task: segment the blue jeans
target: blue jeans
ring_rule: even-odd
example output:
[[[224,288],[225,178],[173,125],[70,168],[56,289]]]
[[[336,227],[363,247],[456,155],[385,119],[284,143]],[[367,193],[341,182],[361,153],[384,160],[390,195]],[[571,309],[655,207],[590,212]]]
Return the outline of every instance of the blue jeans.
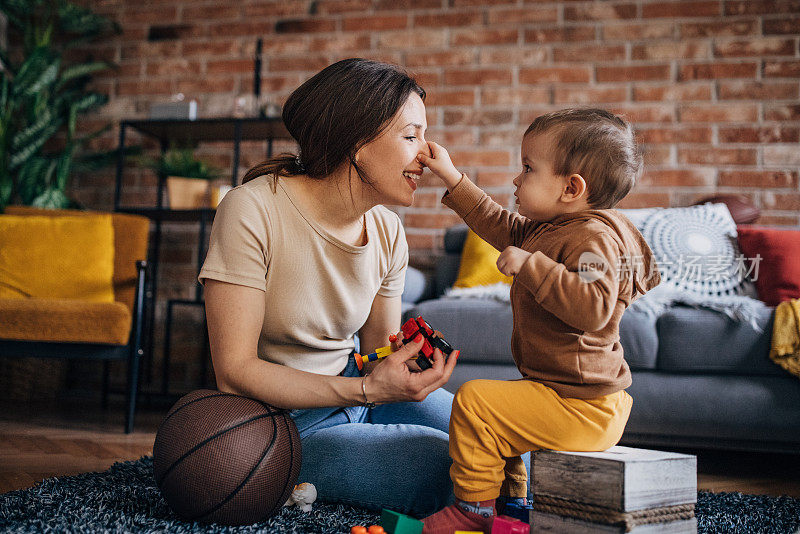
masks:
[[[431,514],[454,501],[449,471],[451,463],[448,450],[448,429],[453,395],[444,389],[437,389],[423,401],[380,405],[371,409],[359,407],[302,409],[290,411],[298,428],[302,444],[302,466],[298,482],[311,482],[316,488],[320,500],[344,503],[374,510],[384,508],[419,517]],[[342,376],[359,376],[355,361],[351,358]]]

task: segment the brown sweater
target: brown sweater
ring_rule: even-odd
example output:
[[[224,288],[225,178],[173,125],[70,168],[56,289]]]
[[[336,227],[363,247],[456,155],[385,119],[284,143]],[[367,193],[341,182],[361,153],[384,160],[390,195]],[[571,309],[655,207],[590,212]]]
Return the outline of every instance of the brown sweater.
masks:
[[[624,359],[619,334],[619,324],[624,311],[634,300],[660,283],[660,277],[650,249],[641,234],[625,216],[613,209],[595,209],[559,215],[551,221],[537,222],[501,207],[464,175],[452,192],[445,193],[442,203],[457,212],[475,233],[499,250],[514,246],[533,253],[513,280],[510,296],[513,314],[512,355],[523,377],[541,382],[556,391],[562,397],[591,398],[607,395],[626,388],[631,384],[631,373]]]

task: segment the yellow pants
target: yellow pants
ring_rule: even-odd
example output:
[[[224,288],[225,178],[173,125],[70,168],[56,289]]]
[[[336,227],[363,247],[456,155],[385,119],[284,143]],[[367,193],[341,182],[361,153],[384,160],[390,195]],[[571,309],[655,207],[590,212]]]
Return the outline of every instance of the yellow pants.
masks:
[[[450,472],[456,498],[468,501],[478,501],[497,498],[500,494],[523,498],[527,493],[527,471],[519,455],[529,451],[543,449],[573,451],[602,451],[616,444],[621,437],[629,416],[633,400],[627,392],[621,391],[601,397],[588,399],[562,398],[552,389],[538,382],[524,379],[508,381],[483,379],[465,382],[455,394],[449,428],[449,452],[453,461]]]

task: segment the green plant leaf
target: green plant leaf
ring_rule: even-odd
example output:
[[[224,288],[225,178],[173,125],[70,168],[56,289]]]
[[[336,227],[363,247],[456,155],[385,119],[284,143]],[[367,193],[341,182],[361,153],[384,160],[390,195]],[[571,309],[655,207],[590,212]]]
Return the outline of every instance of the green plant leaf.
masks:
[[[113,31],[118,26],[110,20],[91,11],[91,10],[70,2],[60,2],[58,9],[58,14],[60,30],[66,33],[71,33],[94,36],[109,30]]]
[[[91,172],[103,169],[115,164],[118,157],[118,149],[113,149],[107,151],[77,154],[73,159],[73,171],[77,173],[84,172]],[[126,158],[140,159],[139,157],[142,151],[142,147],[138,145],[134,146],[127,146],[124,150]]]
[[[55,179],[55,185],[60,190],[65,190],[68,178],[70,173],[73,157],[76,147],[74,143],[71,143],[61,155],[57,163],[57,171]]]
[[[24,26],[24,18],[30,14],[31,2],[24,0],[2,0],[0,3],[0,9],[7,18],[10,25],[17,28]]]
[[[4,73],[0,73],[2,87],[0,89],[0,110],[6,111],[5,110],[8,104],[9,92],[9,79]]]
[[[18,74],[14,81],[14,91],[16,95],[32,96],[39,92],[56,81],[61,63],[60,58],[56,56],[49,50],[43,47],[38,47],[22,65]]]
[[[192,148],[172,148],[165,153],[163,157],[157,160],[153,160],[148,158],[141,159],[143,165],[167,176],[177,176],[210,180],[217,178],[221,175],[221,171],[214,167],[210,166],[195,158]]]
[[[18,191],[17,192],[23,204],[29,205],[36,196],[46,189],[47,184],[45,181],[45,168],[48,164],[47,160],[43,158],[36,158],[29,161],[19,169],[17,176]]]
[[[52,125],[53,117],[53,111],[49,108],[45,108],[42,113],[40,113],[36,122],[25,129],[17,133],[12,140],[11,147],[12,151],[19,151],[20,148],[28,144],[34,139],[40,136],[40,135],[48,126]]]
[[[0,61],[8,66],[0,75],[0,176],[3,195],[13,202],[33,203],[48,207],[63,207],[71,204],[64,193],[71,175],[80,166],[99,168],[115,161],[102,152],[95,158],[87,150],[90,140],[107,131],[110,126],[76,139],[80,116],[107,103],[107,96],[88,90],[93,74],[114,66],[105,61],[75,61],[63,52],[78,43],[86,43],[108,30],[121,31],[117,24],[72,0],[0,0],[0,10],[6,14],[10,30],[21,35],[23,60],[13,66],[5,50],[0,50]],[[51,146],[56,152],[46,153],[44,148]],[[52,145],[47,142],[57,139]]]
[[[9,72],[12,76],[16,76],[16,71],[15,67],[4,49],[0,49],[0,61],[2,64],[2,70]]]
[[[32,140],[31,143],[12,155],[9,161],[9,169],[13,170],[19,167],[36,154],[37,151],[57,132],[61,125],[61,121],[58,121],[47,126],[42,135]]]
[[[75,101],[73,105],[78,112],[83,112],[96,107],[103,105],[108,101],[108,97],[99,93],[89,93]]]
[[[7,173],[3,173],[0,176],[0,212],[9,204],[11,197],[13,193],[13,183]]]
[[[53,188],[49,188],[31,201],[31,205],[36,207],[50,209],[66,209],[70,204],[70,200],[63,191]]]
[[[92,62],[90,63],[79,64],[67,68],[62,71],[58,84],[58,88],[62,87],[74,79],[84,77],[96,72],[111,68],[110,64],[103,62]]]
[[[68,142],[72,140],[75,134],[77,118],[78,111],[74,105],[70,106],[67,124],[67,136]]]

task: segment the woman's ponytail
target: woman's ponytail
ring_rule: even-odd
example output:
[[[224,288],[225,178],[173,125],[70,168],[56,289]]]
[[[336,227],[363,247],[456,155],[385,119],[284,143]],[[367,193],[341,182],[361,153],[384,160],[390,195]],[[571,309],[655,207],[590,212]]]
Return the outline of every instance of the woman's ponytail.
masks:
[[[305,167],[300,159],[300,156],[289,153],[282,153],[258,164],[248,170],[242,180],[242,184],[263,175],[273,175],[275,180],[280,176],[293,176],[307,173]]]

